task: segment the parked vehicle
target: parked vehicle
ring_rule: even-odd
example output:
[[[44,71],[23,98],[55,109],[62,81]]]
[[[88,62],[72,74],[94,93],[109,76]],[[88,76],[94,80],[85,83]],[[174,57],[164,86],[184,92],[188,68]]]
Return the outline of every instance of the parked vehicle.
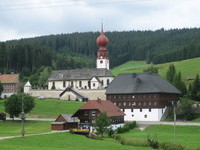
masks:
[[[41,96],[39,97],[38,98],[38,99],[43,100],[47,99],[46,98],[46,97]]]
[[[0,120],[6,120],[6,114],[2,112],[0,114]]]

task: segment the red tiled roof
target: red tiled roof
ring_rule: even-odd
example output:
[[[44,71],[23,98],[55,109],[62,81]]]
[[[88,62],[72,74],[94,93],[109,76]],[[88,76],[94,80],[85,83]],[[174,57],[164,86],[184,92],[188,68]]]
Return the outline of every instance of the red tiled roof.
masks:
[[[18,83],[19,81],[19,74],[0,74],[0,82],[3,83]]]
[[[119,116],[123,116],[125,115],[124,112],[121,111],[120,108],[119,108],[110,101],[108,100],[89,100],[86,104],[82,106],[79,110],[93,109],[97,109],[101,112],[105,112],[104,111],[106,112],[108,117]]]

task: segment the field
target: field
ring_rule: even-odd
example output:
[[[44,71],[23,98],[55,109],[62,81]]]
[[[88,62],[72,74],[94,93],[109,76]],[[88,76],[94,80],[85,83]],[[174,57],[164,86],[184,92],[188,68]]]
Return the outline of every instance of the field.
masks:
[[[21,121],[17,121],[17,120],[12,121],[8,120],[10,121],[0,121],[0,137],[11,136],[21,135]],[[50,132],[50,123],[52,122],[46,121],[25,121],[25,130],[26,134],[34,134],[39,133]]]
[[[126,150],[153,150],[150,148],[138,147],[126,146],[122,145],[111,139],[105,140],[93,140],[81,135],[77,135],[69,133],[53,133],[55,134],[43,135],[35,136],[31,136],[23,138],[17,138],[4,140],[0,141],[1,149],[11,150],[15,149],[16,150],[48,150],[76,150]]]
[[[184,79],[190,78],[194,78],[198,72],[200,75],[200,68],[199,70],[200,62],[200,57],[197,57],[199,58],[195,58],[181,61],[167,63],[155,65],[156,68],[157,66],[160,75],[165,78],[166,72],[170,64],[174,64],[176,68],[176,70],[181,72]],[[151,65],[145,63],[145,61],[130,61],[117,67],[112,69],[111,71],[115,76],[121,73],[130,73],[139,72],[143,72],[143,69],[147,68]]]
[[[52,99],[40,100],[36,99],[35,102],[36,102],[36,106],[33,111],[31,111],[28,115],[28,117],[37,118],[55,118],[60,114],[65,114],[70,113],[70,114],[74,113],[77,109],[83,105],[85,103],[80,102],[66,101],[56,99]],[[0,101],[0,112],[4,112],[4,108],[3,103],[5,101]]]
[[[174,142],[174,130],[173,126],[165,125],[154,125],[156,126],[151,126],[147,127],[144,131],[137,130],[135,129],[123,134],[121,134],[122,137],[133,138],[146,140],[148,135],[156,139],[160,142]],[[200,135],[200,127],[198,126],[176,126],[176,134],[175,139],[176,143],[178,143],[184,146],[192,148],[200,148],[200,141],[199,143]]]

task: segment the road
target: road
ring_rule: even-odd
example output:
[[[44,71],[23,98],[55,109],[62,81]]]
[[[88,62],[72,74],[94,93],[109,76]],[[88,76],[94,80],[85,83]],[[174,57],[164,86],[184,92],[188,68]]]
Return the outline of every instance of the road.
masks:
[[[138,126],[139,124],[139,129],[144,130],[147,126],[152,125],[174,125],[174,122],[170,122],[158,121],[137,121]],[[181,122],[177,121],[176,124],[176,125],[189,126],[200,126],[200,121],[199,123],[197,122]]]

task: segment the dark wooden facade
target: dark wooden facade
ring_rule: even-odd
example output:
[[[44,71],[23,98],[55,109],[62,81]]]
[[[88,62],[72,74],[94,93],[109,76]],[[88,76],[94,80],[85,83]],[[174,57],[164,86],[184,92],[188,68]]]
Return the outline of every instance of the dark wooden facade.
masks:
[[[99,116],[100,112],[99,110],[95,109],[90,109],[86,110],[81,110],[75,115],[79,118],[80,122],[80,126],[82,123],[83,127],[89,125],[89,126],[93,126],[95,122],[95,118]],[[116,124],[124,123],[124,116],[113,116],[108,118],[112,119],[111,120],[111,123]]]
[[[117,106],[121,109],[132,109],[149,108],[164,108],[168,105],[170,101],[178,101],[179,99],[179,94],[161,93],[151,93],[149,94],[143,93],[141,94],[107,94],[106,96],[107,100],[109,100],[111,101]]]

